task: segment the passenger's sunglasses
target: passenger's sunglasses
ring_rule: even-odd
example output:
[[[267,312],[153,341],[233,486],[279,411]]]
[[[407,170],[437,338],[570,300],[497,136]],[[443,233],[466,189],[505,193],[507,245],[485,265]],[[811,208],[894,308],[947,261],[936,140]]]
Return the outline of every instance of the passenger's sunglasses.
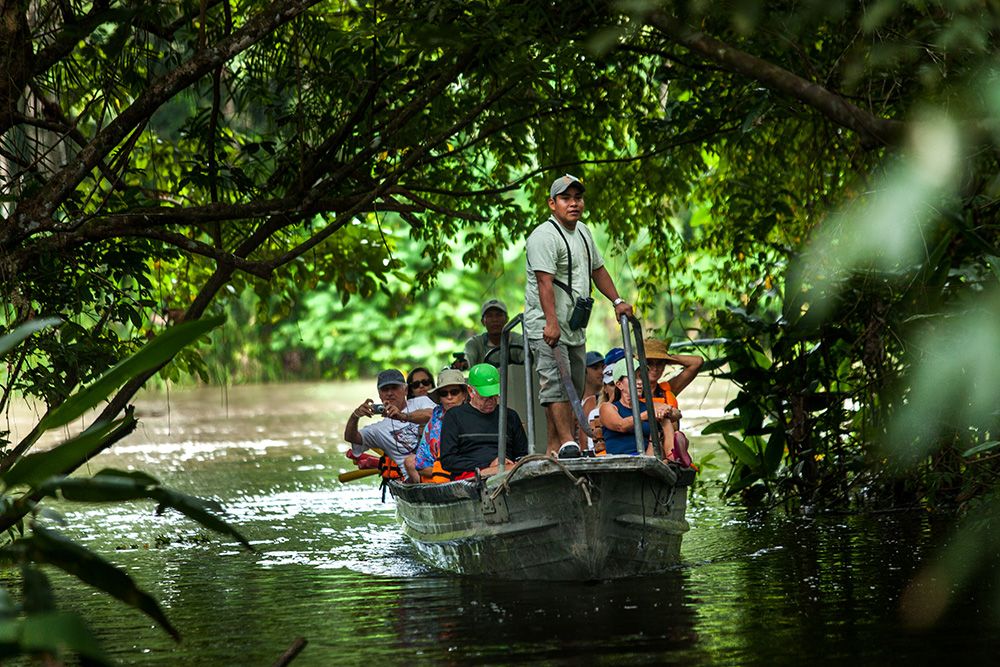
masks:
[[[453,389],[438,389],[438,394],[440,397],[447,398],[454,396],[463,394],[466,391],[462,388],[455,388]]]
[[[433,383],[431,379],[421,379],[419,380],[414,380],[409,383],[409,386],[413,388],[421,386],[431,386]]]

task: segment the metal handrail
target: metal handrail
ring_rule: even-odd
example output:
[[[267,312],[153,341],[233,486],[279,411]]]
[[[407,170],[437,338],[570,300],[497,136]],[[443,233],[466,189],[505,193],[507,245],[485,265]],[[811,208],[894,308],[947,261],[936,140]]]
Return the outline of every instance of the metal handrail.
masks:
[[[506,324],[501,331],[500,354],[500,398],[498,408],[500,412],[498,422],[498,472],[503,473],[505,468],[506,452],[507,404],[508,390],[507,386],[508,380],[508,370],[510,355],[510,331],[517,325],[523,323],[523,313],[519,313]],[[528,353],[526,336],[525,341],[525,362],[527,382],[529,383],[529,401],[533,400],[531,394],[529,366],[530,360]],[[533,411],[530,401],[528,410],[529,434],[533,425]]]
[[[637,318],[622,314],[620,318],[625,359],[629,360],[626,364],[626,370],[633,413],[633,428],[638,455],[644,455],[645,449],[640,416],[642,406],[639,401],[634,366],[631,360],[634,356],[638,356],[640,372],[645,379],[649,377],[648,368],[644,348],[642,329],[641,325]],[[647,414],[647,419],[650,423],[651,440],[654,454],[660,459],[664,459],[664,450],[652,410],[652,387],[645,387]],[[633,355],[632,340],[634,334],[635,355]],[[644,385],[649,384],[648,380],[644,379]]]

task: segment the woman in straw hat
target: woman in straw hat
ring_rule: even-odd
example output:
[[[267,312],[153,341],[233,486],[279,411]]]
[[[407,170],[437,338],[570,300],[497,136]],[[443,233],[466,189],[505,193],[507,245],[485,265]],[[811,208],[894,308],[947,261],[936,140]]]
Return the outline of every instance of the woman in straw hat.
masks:
[[[686,435],[680,429],[681,414],[676,396],[682,392],[695,378],[704,362],[702,357],[695,355],[673,355],[669,353],[669,340],[645,339],[644,346],[648,372],[648,381],[652,389],[653,402],[668,405],[673,426],[673,448],[670,456],[687,466],[691,466],[691,459],[688,453],[688,441]],[[667,380],[660,381],[668,365],[680,365],[682,370]],[[665,442],[671,442],[670,438],[665,438]]]

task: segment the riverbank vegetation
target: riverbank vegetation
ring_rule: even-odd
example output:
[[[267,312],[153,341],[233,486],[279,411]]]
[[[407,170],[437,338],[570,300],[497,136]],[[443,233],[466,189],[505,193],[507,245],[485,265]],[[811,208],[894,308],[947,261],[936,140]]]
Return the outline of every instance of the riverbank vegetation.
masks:
[[[996,415],[997,150],[1000,91],[994,43],[1000,19],[994,5],[948,0],[933,3],[761,2],[506,3],[457,1],[356,3],[303,0],[128,3],[72,1],[4,4],[0,56],[7,76],[0,85],[0,266],[3,326],[10,328],[40,316],[60,316],[63,326],[6,355],[0,409],[19,391],[42,399],[51,409],[169,324],[230,310],[237,326],[253,326],[270,349],[347,376],[376,368],[408,336],[414,357],[438,358],[474,325],[475,304],[501,275],[516,274],[495,293],[517,301],[517,247],[544,211],[546,185],[561,171],[582,174],[587,186],[589,219],[608,241],[608,256],[630,270],[635,301],[660,333],[693,332],[727,337],[728,377],[742,387],[721,430],[734,465],[727,492],[737,500],[804,507],[865,505],[955,507],[994,491],[999,473]],[[137,389],[156,372],[229,381],[240,373],[224,334],[212,352],[229,366],[209,372],[204,349],[182,352],[169,366],[139,375],[113,395],[103,416],[120,415]]]

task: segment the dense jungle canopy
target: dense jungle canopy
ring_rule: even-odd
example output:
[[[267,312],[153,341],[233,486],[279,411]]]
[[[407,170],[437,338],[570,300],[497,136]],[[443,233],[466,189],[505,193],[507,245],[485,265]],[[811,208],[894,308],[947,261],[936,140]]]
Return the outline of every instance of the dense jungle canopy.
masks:
[[[489,278],[544,212],[547,183],[566,170],[585,177],[590,222],[634,273],[634,300],[661,331],[699,330],[726,337],[724,374],[742,387],[730,419],[717,427],[734,462],[728,489],[750,503],[765,497],[811,504],[962,502],[995,486],[997,342],[997,114],[1000,96],[995,47],[1000,8],[993,2],[836,2],[510,2],[441,0],[430,2],[3,0],[0,27],[0,276],[3,327],[55,315],[64,324],[5,354],[0,410],[20,391],[54,407],[170,323],[224,312],[249,299],[261,329],[301,316],[311,294],[335,304],[383,302],[388,320],[405,316],[456,260]],[[457,317],[410,319],[454,337],[476,322],[474,309]],[[156,368],[125,383],[101,414],[115,418]],[[198,349],[184,351],[164,373],[205,373],[204,359]],[[903,476],[875,443],[895,443]],[[7,469],[30,447],[7,442]]]

